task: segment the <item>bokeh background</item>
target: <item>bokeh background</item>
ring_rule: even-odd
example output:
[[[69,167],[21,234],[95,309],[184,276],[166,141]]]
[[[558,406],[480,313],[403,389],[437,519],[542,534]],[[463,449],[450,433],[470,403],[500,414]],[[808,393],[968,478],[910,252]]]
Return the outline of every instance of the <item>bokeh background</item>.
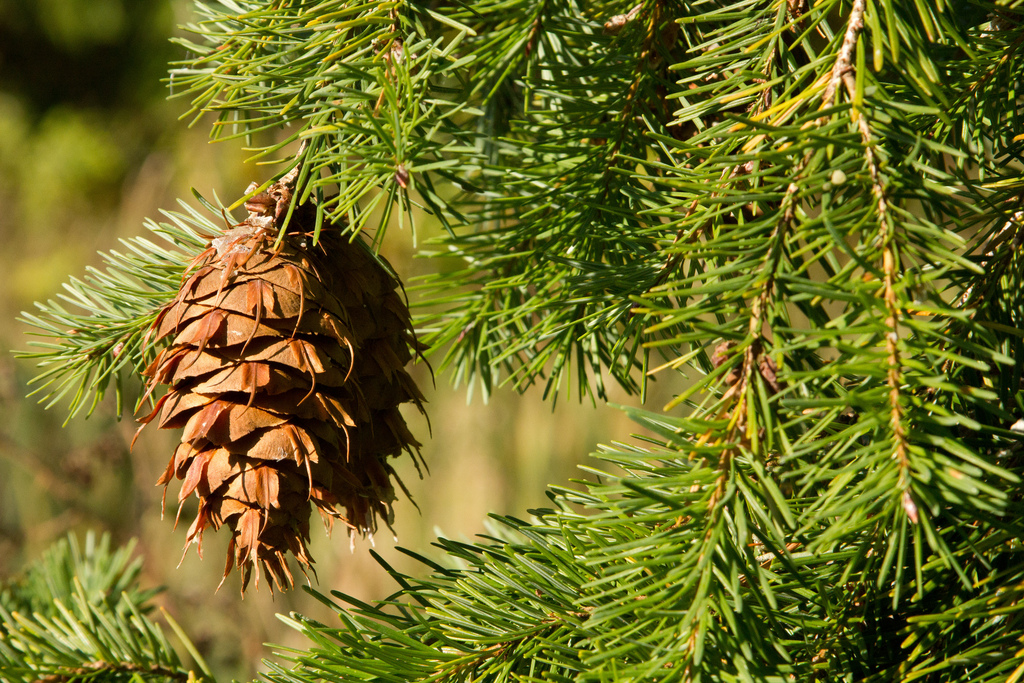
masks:
[[[117,240],[143,233],[143,220],[190,197],[190,188],[226,199],[240,195],[251,180],[264,180],[272,171],[246,163],[241,143],[210,143],[203,120],[191,128],[177,118],[187,109],[185,101],[168,99],[163,79],[169,61],[183,56],[169,40],[191,16],[188,0],[0,0],[0,460],[0,580],[11,577],[55,540],[70,532],[108,531],[119,544],[135,536],[145,563],[144,582],[167,587],[159,600],[181,622],[223,680],[253,678],[271,652],[264,642],[304,648],[303,638],[274,617],[294,610],[330,623],[336,617],[301,590],[274,596],[265,588],[239,599],[237,573],[217,592],[227,541],[221,534],[207,534],[202,562],[192,550],[179,565],[187,522],[172,530],[173,511],[160,520],[160,489],[155,487],[178,436],[149,429],[129,453],[135,426],[129,418],[118,423],[108,402],[87,419],[77,418],[65,427],[65,403],[46,410],[25,395],[35,367],[10,352],[27,348],[26,326],[16,321],[20,311],[33,309],[33,302],[54,297],[63,282],[99,262],[97,252],[117,247]],[[422,439],[431,474],[421,481],[408,460],[398,468],[421,510],[403,500],[398,506],[395,530],[403,546],[438,560],[443,556],[429,544],[438,535],[465,540],[485,531],[487,513],[527,516],[527,509],[546,506],[545,486],[587,476],[577,468],[600,443],[627,439],[638,430],[618,409],[605,405],[579,405],[563,396],[555,409],[535,389],[522,394],[498,389],[485,406],[478,392],[472,401],[442,373],[434,386],[422,365],[415,373],[429,400],[432,435],[422,419],[410,414],[410,427]],[[358,539],[352,552],[344,532],[329,538],[314,527],[312,544],[321,592],[338,589],[363,599],[384,598],[397,587],[369,554],[370,541]],[[389,231],[384,253],[406,281],[435,267],[432,261],[416,258],[410,235],[395,228]],[[387,531],[375,538],[375,548],[394,568],[419,575],[426,570],[396,549]],[[669,400],[671,388],[660,384],[647,401],[655,409]],[[618,394],[612,400],[635,405],[638,399]],[[420,242],[437,229],[421,225]]]

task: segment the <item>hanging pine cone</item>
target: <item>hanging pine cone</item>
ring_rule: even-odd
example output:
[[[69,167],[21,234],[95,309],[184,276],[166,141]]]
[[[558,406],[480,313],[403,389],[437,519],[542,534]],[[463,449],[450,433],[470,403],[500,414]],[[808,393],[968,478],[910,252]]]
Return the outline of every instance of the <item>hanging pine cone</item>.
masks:
[[[395,481],[405,490],[388,460],[406,450],[419,465],[419,447],[399,412],[398,405],[411,401],[422,411],[423,395],[403,368],[418,348],[397,280],[374,257],[361,240],[351,241],[325,224],[316,247],[312,243],[313,207],[297,207],[279,248],[273,247],[290,195],[290,189],[281,183],[246,203],[249,218],[217,239],[193,262],[175,299],[161,311],[150,332],[155,341],[170,340],[146,371],[149,392],[162,383],[170,386],[151,413],[140,420],[144,425],[158,418],[159,428],[183,428],[181,442],[158,483],[166,488],[173,477],[183,480],[178,506],[195,492],[199,500],[198,513],[187,533],[186,551],[194,541],[201,555],[204,528],[227,526],[232,532],[224,578],[236,565],[241,571],[243,593],[255,566],[257,586],[261,564],[278,588],[294,585],[285,557],[290,550],[305,573],[313,561],[307,550],[311,504],[316,507],[329,531],[335,518],[347,525],[348,533],[373,534],[379,517],[390,525]]]

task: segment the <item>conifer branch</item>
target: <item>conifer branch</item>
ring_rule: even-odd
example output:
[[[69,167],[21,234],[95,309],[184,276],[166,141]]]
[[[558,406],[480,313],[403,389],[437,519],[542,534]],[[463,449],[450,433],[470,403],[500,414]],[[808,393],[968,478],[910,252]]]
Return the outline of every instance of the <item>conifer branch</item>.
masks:
[[[179,681],[188,681],[195,680],[194,673],[164,667],[157,665],[141,665],[130,662],[118,662],[97,661],[86,663],[82,666],[70,667],[61,667],[53,673],[40,675],[37,681],[41,683],[71,683],[85,678],[122,675],[145,679],[152,677],[157,677],[164,680]]]
[[[673,401],[660,414],[629,410],[647,431],[646,444],[603,447],[598,459],[617,471],[582,490],[558,489],[532,520],[498,518],[499,528],[477,543],[438,540],[444,561],[423,560],[426,579],[395,575],[401,591],[382,603],[334,602],[342,628],[292,619],[312,640],[308,651],[287,650],[270,668],[273,683],[350,679],[413,683],[467,679],[592,681],[969,680],[987,683],[1021,675],[1024,569],[1018,559],[1024,496],[1022,347],[1024,298],[1017,97],[1024,23],[986,19],[996,5],[849,1],[600,1],[492,0],[458,3],[233,0],[206,6],[193,54],[174,72],[175,87],[213,117],[216,136],[275,130],[283,135],[256,153],[287,158],[297,200],[313,199],[354,232],[421,203],[444,224],[436,253],[450,260],[423,284],[434,309],[420,321],[456,379],[558,389],[575,383],[581,396],[606,397],[605,380],[642,392],[651,352],[664,354],[663,376],[684,375]],[[48,308],[39,325],[60,339],[50,356],[82,363],[52,376],[87,395],[99,385],[81,373],[123,359],[112,350],[180,279],[180,256],[134,264],[161,273],[130,306],[119,307],[117,276],[73,291],[90,316]],[[67,327],[88,332],[95,347],[63,340]],[[144,361],[133,341],[123,347],[136,368]],[[100,658],[83,652],[69,670]],[[300,160],[283,151],[301,139]]]
[[[122,242],[126,252],[111,251],[103,255],[103,269],[88,268],[85,277],[72,279],[58,299],[36,304],[38,314],[23,312],[21,319],[33,328],[29,334],[41,339],[28,344],[38,350],[19,352],[19,357],[35,360],[42,370],[32,381],[48,408],[70,394],[68,420],[85,408],[87,416],[95,409],[111,384],[115,386],[116,412],[120,417],[125,403],[125,381],[142,371],[155,355],[155,350],[146,344],[146,334],[161,307],[178,287],[188,264],[201,250],[207,239],[220,233],[224,228],[216,222],[227,213],[218,212],[215,219],[183,204],[184,213],[165,212],[167,223],[147,222],[147,226],[163,244],[141,237]]]
[[[139,588],[141,561],[131,559],[134,542],[111,550],[109,535],[98,540],[90,532],[82,546],[73,535],[53,545],[18,578],[0,583],[0,670],[3,680],[12,683],[44,682],[57,683],[108,678],[153,681],[214,681],[209,668],[186,638],[183,643],[196,657],[196,669],[185,667],[157,624],[150,619],[151,600],[158,591]]]
[[[910,460],[901,394],[903,384],[899,346],[899,331],[901,312],[895,289],[899,259],[895,246],[892,221],[888,210],[889,202],[873,148],[874,144],[867,116],[855,109],[856,121],[861,137],[876,205],[879,233],[878,238],[882,252],[882,296],[886,312],[885,324],[889,331],[884,336],[887,355],[886,381],[889,389],[890,422],[894,444],[894,458],[899,469],[899,488],[903,509],[914,524],[918,523],[918,510],[910,490]],[[865,0],[854,0],[847,23],[847,28],[829,87],[822,99],[831,102],[832,95],[841,80],[851,101],[856,100],[855,68],[852,61],[857,42],[864,25]]]

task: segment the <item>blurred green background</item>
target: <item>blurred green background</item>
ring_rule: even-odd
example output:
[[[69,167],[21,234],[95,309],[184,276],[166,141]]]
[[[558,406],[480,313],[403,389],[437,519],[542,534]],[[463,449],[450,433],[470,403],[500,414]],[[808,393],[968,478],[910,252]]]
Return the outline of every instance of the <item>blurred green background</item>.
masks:
[[[64,403],[46,411],[25,394],[35,369],[9,352],[27,347],[26,327],[15,319],[35,301],[53,297],[66,279],[99,262],[97,252],[117,247],[117,240],[143,233],[143,219],[176,207],[177,198],[190,198],[190,188],[227,199],[240,195],[251,180],[264,180],[271,171],[242,162],[247,156],[239,143],[208,143],[208,127],[178,121],[186,102],[168,99],[162,80],[169,60],[183,56],[168,40],[192,10],[186,0],[0,0],[0,239],[3,243],[0,289],[0,579],[11,576],[52,542],[69,532],[109,531],[119,543],[138,536],[148,584],[168,587],[159,600],[177,617],[222,677],[252,678],[270,652],[264,642],[303,647],[302,639],[273,616],[295,610],[331,623],[333,616],[302,591],[272,597],[266,587],[239,599],[237,573],[216,593],[227,543],[223,534],[207,534],[202,562],[193,551],[179,564],[187,523],[172,531],[172,517],[160,520],[160,489],[154,487],[178,435],[147,429],[131,454],[132,420],[116,421],[111,404],[64,427]],[[409,415],[410,426],[423,442],[431,475],[419,481],[408,459],[398,467],[422,512],[405,501],[398,504],[396,530],[403,546],[439,559],[430,543],[437,534],[466,540],[484,531],[487,512],[525,516],[528,508],[545,506],[544,487],[581,476],[576,466],[601,442],[626,439],[636,429],[618,409],[559,401],[556,411],[533,390],[523,395],[499,389],[487,405],[467,402],[465,388],[451,389],[445,375],[434,386],[422,365],[414,371],[429,400],[433,435],[419,416]],[[343,533],[330,538],[314,527],[312,547],[321,590],[339,589],[363,599],[383,598],[397,587],[368,554],[368,540],[357,540],[353,553]],[[393,229],[384,252],[404,279],[429,270],[435,263],[414,258],[410,234]],[[394,549],[394,541],[386,531],[376,539],[376,550],[397,569],[420,574],[425,569]],[[663,387],[648,402],[660,407],[669,397]],[[637,399],[617,394],[615,401],[635,404]],[[437,230],[426,224],[420,240]]]

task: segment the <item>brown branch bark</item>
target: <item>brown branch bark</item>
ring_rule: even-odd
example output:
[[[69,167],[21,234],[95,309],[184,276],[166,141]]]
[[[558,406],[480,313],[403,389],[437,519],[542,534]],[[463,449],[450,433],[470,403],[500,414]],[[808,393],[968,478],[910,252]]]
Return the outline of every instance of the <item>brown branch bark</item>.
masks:
[[[187,682],[190,678],[190,672],[167,668],[157,665],[141,665],[129,662],[108,662],[99,661],[87,663],[80,667],[60,667],[56,673],[44,675],[36,679],[34,683],[64,683],[85,677],[93,677],[104,674],[138,674],[144,676],[158,676],[176,681]]]

